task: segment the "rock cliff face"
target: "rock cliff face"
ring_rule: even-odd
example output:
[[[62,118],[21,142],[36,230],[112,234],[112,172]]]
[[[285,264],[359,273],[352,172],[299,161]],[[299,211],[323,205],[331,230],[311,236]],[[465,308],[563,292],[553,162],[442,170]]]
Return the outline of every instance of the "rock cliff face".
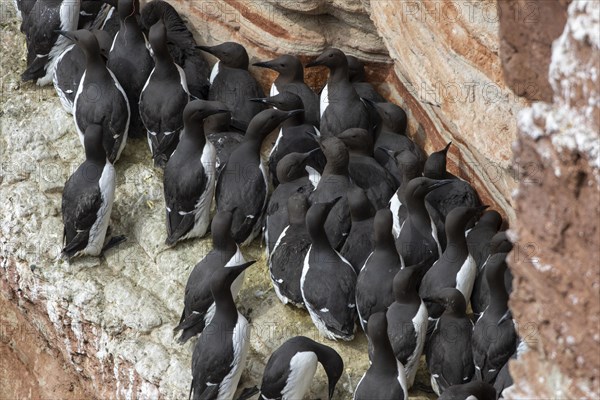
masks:
[[[388,99],[404,106],[409,111],[411,134],[428,152],[444,147],[448,141],[453,141],[449,157],[450,168],[472,182],[481,194],[484,202],[498,205],[509,219],[513,219],[510,194],[515,187],[515,172],[511,168],[511,155],[507,145],[516,138],[515,117],[526,101],[513,93],[506,85],[499,56],[500,42],[498,34],[500,13],[494,1],[475,2],[426,0],[421,2],[387,0],[346,2],[333,0],[291,1],[262,0],[247,2],[229,0],[213,2],[174,0],[179,10],[188,15],[198,34],[198,38],[212,44],[230,40],[239,41],[246,46],[253,60],[267,60],[286,53],[295,54],[307,61],[327,47],[334,46],[365,61],[368,67],[368,77]],[[316,89],[320,89],[327,74],[320,70],[308,69],[307,80]],[[261,74],[266,88],[274,79],[271,75]],[[524,11],[515,18],[525,18]],[[536,85],[527,78],[526,84]]]
[[[499,207],[510,220],[519,243],[512,267],[516,278],[512,306],[533,348],[511,367],[519,378],[512,397],[593,397],[598,391],[599,360],[590,349],[598,349],[598,271],[592,260],[600,259],[598,221],[598,68],[598,7],[578,0],[567,9],[568,1],[453,1],[315,0],[195,1],[171,0],[193,26],[200,42],[210,44],[233,40],[246,45],[253,63],[291,52],[306,62],[331,45],[366,61],[368,77],[391,100],[406,107],[410,120],[410,134],[429,151],[441,148],[451,139],[450,168],[475,184],[485,203]],[[0,238],[0,305],[7,311],[0,316],[0,386],[10,388],[9,397],[80,398],[184,398],[189,391],[192,343],[182,347],[175,343],[172,331],[180,316],[184,286],[192,267],[209,251],[210,241],[206,239],[183,243],[174,250],[164,248],[162,175],[153,169],[145,141],[130,141],[118,165],[117,195],[112,218],[113,232],[128,235],[128,241],[102,258],[80,260],[70,264],[56,260],[61,242],[60,200],[63,183],[83,158],[71,117],[63,112],[53,89],[20,84],[17,77],[24,66],[24,40],[10,8],[3,16],[2,73],[0,198],[4,201]],[[257,385],[269,354],[287,337],[298,334],[317,336],[307,313],[281,306],[270,285],[262,247],[248,248],[247,257],[260,260],[249,271],[238,302],[252,324],[251,351],[241,386]],[[346,365],[335,399],[348,399],[368,364],[365,336],[359,335],[352,343],[329,343],[343,355]],[[310,398],[326,396],[326,377],[319,369]],[[308,82],[317,89],[324,83],[324,70],[306,70]],[[261,81],[267,89],[274,76],[260,70]],[[517,137],[517,114],[520,132],[514,161],[510,145]],[[526,109],[531,99],[547,101]],[[416,380],[426,383],[428,378],[420,374]],[[511,195],[519,185],[515,204]],[[17,385],[10,377],[21,377]],[[550,44],[559,36],[555,49]]]
[[[512,311],[533,349],[522,358],[510,365],[511,371],[518,377],[517,384],[509,394],[514,399],[537,398],[598,398],[600,391],[600,339],[599,324],[600,312],[598,260],[600,256],[600,194],[600,90],[598,73],[600,69],[600,3],[593,1],[573,1],[568,7],[568,17],[561,35],[555,42],[548,62],[550,103],[538,103],[520,112],[518,121],[519,135],[515,148],[515,164],[528,167],[522,170],[516,202],[517,221],[514,230],[518,245],[510,260],[517,286],[511,298]],[[554,26],[554,22],[548,19],[547,26]],[[515,65],[516,70],[528,67]]]

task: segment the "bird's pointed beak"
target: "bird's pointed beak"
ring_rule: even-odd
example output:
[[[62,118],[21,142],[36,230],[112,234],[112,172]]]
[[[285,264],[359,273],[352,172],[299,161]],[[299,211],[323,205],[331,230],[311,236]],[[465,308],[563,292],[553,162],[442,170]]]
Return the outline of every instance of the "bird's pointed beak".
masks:
[[[253,66],[259,67],[261,68],[265,68],[274,70],[273,64],[269,61],[265,61],[267,62],[258,62],[253,64]]]
[[[267,98],[250,98],[249,101],[258,103],[271,104],[269,103],[268,103]]]
[[[433,183],[429,186],[429,189],[433,190],[451,183],[455,180],[451,179],[445,179],[443,180],[439,180]]]
[[[194,47],[196,48],[209,53],[212,54],[212,46],[206,46],[198,45]]]
[[[447,154],[448,151],[452,143],[452,141],[450,141],[443,150],[443,153],[446,154]]]
[[[317,147],[307,152],[303,153],[302,152],[303,160],[304,162],[307,159],[320,149],[320,148]]]
[[[320,55],[316,59],[310,62],[305,65],[306,68],[310,68],[313,67],[323,65],[323,62]]]
[[[75,39],[71,32],[60,30],[55,30],[56,33],[63,36],[72,41],[76,40]]]
[[[292,110],[287,112],[287,119],[305,112],[304,111],[303,109],[298,109],[296,110]]]

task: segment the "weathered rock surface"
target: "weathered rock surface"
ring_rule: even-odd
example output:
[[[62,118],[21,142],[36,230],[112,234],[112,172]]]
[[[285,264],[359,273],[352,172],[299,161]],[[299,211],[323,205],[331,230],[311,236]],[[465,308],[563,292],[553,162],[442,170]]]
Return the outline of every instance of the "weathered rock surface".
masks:
[[[248,47],[252,62],[291,52],[306,61],[333,45],[368,62],[368,76],[386,97],[408,108],[411,135],[429,151],[443,147],[451,139],[450,168],[473,182],[485,202],[500,207],[519,235],[518,256],[511,264],[516,277],[512,306],[532,350],[510,367],[519,379],[512,398],[598,397],[598,350],[599,280],[596,260],[600,258],[598,191],[598,57],[598,7],[590,2],[577,1],[570,5],[567,27],[551,53],[550,42],[563,31],[560,18],[569,1],[549,2],[444,1],[409,2],[376,0],[236,1],[200,2],[173,0],[173,4],[188,18],[201,42],[211,44],[234,39]],[[83,158],[71,117],[63,112],[53,89],[20,84],[19,75],[25,63],[24,41],[10,7],[3,10],[0,73],[2,81],[0,152],[1,161],[0,193],[3,203],[0,231],[1,305],[6,304],[0,335],[0,387],[11,387],[13,397],[76,398],[184,398],[189,391],[192,343],[180,347],[171,333],[180,316],[184,286],[192,266],[210,250],[208,239],[183,243],[173,250],[164,248],[162,175],[152,168],[145,141],[130,141],[118,165],[118,187],[112,219],[113,232],[128,235],[129,241],[99,259],[82,259],[70,264],[55,260],[61,249],[60,201],[63,183]],[[257,385],[268,354],[285,339],[294,334],[317,335],[307,314],[281,305],[274,295],[267,274],[263,249],[256,245],[246,253],[260,261],[249,270],[238,303],[253,325],[251,354],[240,386]],[[328,343],[342,353],[347,369],[340,382],[336,399],[348,399],[367,366],[366,340],[360,333],[352,343]],[[511,161],[510,143],[516,138],[518,113],[534,98],[533,93],[554,104],[537,104],[521,112],[516,162]],[[326,396],[326,379],[320,368],[310,398]],[[324,70],[309,69],[306,80],[316,89],[323,85]],[[526,25],[533,4],[539,8],[542,30]],[[510,194],[520,181],[516,221]],[[261,82],[268,88],[274,76],[260,69]],[[549,85],[544,72],[552,54]],[[428,378],[422,373],[416,380],[427,384]],[[558,18],[544,25],[547,17]]]
[[[568,17],[563,32],[554,44],[549,67],[549,85],[552,91],[552,103],[537,103],[519,113],[519,139],[515,146],[515,163],[523,167],[516,202],[517,221],[513,230],[519,243],[509,260],[516,281],[510,304],[524,336],[532,348],[524,357],[512,363],[509,368],[517,378],[515,387],[510,390],[510,399],[552,398],[600,398],[600,297],[600,271],[597,266],[600,255],[600,127],[600,57],[600,4],[596,1],[573,1],[568,8]]]

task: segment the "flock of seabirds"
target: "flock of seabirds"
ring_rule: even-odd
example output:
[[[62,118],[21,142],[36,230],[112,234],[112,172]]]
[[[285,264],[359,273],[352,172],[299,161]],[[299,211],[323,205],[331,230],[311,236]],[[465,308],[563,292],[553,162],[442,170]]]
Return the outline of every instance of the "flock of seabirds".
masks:
[[[424,353],[433,391],[443,399],[496,400],[512,382],[506,363],[522,349],[507,302],[512,280],[505,259],[513,246],[506,236],[501,215],[484,207],[472,185],[446,171],[446,155],[450,145],[428,156],[406,134],[408,117],[402,108],[387,101],[366,81],[363,62],[331,47],[305,67],[326,66],[330,74],[320,96],[305,84],[303,64],[292,54],[253,65],[278,72],[267,98],[248,68],[250,59],[243,45],[232,42],[199,47],[179,14],[164,0],[152,0],[140,11],[138,0],[16,0],[28,49],[28,66],[21,79],[54,85],[64,108],[73,116],[86,159],[65,183],[62,200],[64,231],[63,257],[96,256],[125,239],[107,234],[115,192],[115,166],[129,137],[147,137],[155,168],[164,169],[164,195],[166,206],[166,245],[173,246],[183,240],[212,234],[213,248],[194,268],[185,287],[184,308],[178,327],[181,343],[199,335],[193,353],[191,395],[195,399],[233,399],[249,349],[248,322],[237,310],[234,300],[243,283],[244,270],[256,261],[246,261],[240,249],[263,233],[271,281],[278,298],[285,304],[306,309],[318,331],[327,339],[352,341],[359,324],[368,337],[370,366],[354,390],[354,400],[406,400]],[[269,358],[260,388],[246,388],[240,398],[301,400],[309,390],[318,363],[322,364],[329,380],[329,400],[344,370],[342,357],[329,346],[298,335],[284,342]],[[279,132],[266,163],[261,162],[261,144],[274,129]],[[203,52],[219,58],[211,71]],[[213,199],[217,210],[211,221]]]

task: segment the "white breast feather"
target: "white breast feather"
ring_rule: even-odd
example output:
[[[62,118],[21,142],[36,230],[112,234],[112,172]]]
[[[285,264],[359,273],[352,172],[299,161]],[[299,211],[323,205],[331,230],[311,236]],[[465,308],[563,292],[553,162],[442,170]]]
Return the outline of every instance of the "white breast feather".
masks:
[[[97,213],[96,220],[90,229],[88,243],[85,249],[79,254],[96,256],[99,255],[103,247],[107,229],[110,221],[110,217],[114,200],[116,181],[115,174],[115,170],[112,164],[107,160],[103,170],[99,181],[99,185],[102,198],[101,206]]]
[[[477,267],[475,261],[470,253],[457,273],[456,280],[456,288],[464,295],[467,306],[469,303],[472,292],[477,271]]]
[[[245,317],[238,312],[238,320],[233,332],[232,339],[233,342],[234,358],[231,365],[232,369],[223,380],[220,385],[217,400],[232,400],[236,390],[243,371],[244,369],[249,346],[249,331],[248,333],[249,326]]]
[[[290,371],[287,381],[282,393],[284,399],[303,399],[310,387],[317,368],[317,357],[315,353],[308,351],[296,353],[292,358],[289,365]]]
[[[275,83],[274,82],[271,86],[269,96],[270,94],[270,98],[271,97],[275,96],[279,94],[279,92],[277,88]]]
[[[204,169],[205,177],[207,180],[205,190],[200,196],[195,205],[194,211],[195,217],[195,222],[193,228],[186,234],[180,240],[196,237],[201,237],[205,235],[209,225],[210,219],[210,212],[215,186],[215,179],[216,173],[215,169],[216,151],[212,143],[207,140],[202,152],[201,159]]]
[[[395,238],[398,238],[401,228],[400,222],[398,214],[400,208],[402,204],[399,197],[397,191],[390,200],[389,205],[389,209],[391,210],[393,218],[393,233]]]
[[[326,84],[321,93],[320,98],[320,115],[322,119],[322,117],[329,104],[328,91],[328,85]]]
[[[416,334],[416,339],[417,345],[412,355],[408,359],[405,368],[407,379],[408,388],[412,387],[418,368],[420,358],[424,347],[427,329],[428,319],[428,315],[427,308],[422,300],[420,306],[415,316],[412,320],[414,329]]]
[[[220,61],[217,61],[213,67],[211,71],[211,72],[209,80],[210,84],[213,84],[214,81],[219,72],[219,65]]]

